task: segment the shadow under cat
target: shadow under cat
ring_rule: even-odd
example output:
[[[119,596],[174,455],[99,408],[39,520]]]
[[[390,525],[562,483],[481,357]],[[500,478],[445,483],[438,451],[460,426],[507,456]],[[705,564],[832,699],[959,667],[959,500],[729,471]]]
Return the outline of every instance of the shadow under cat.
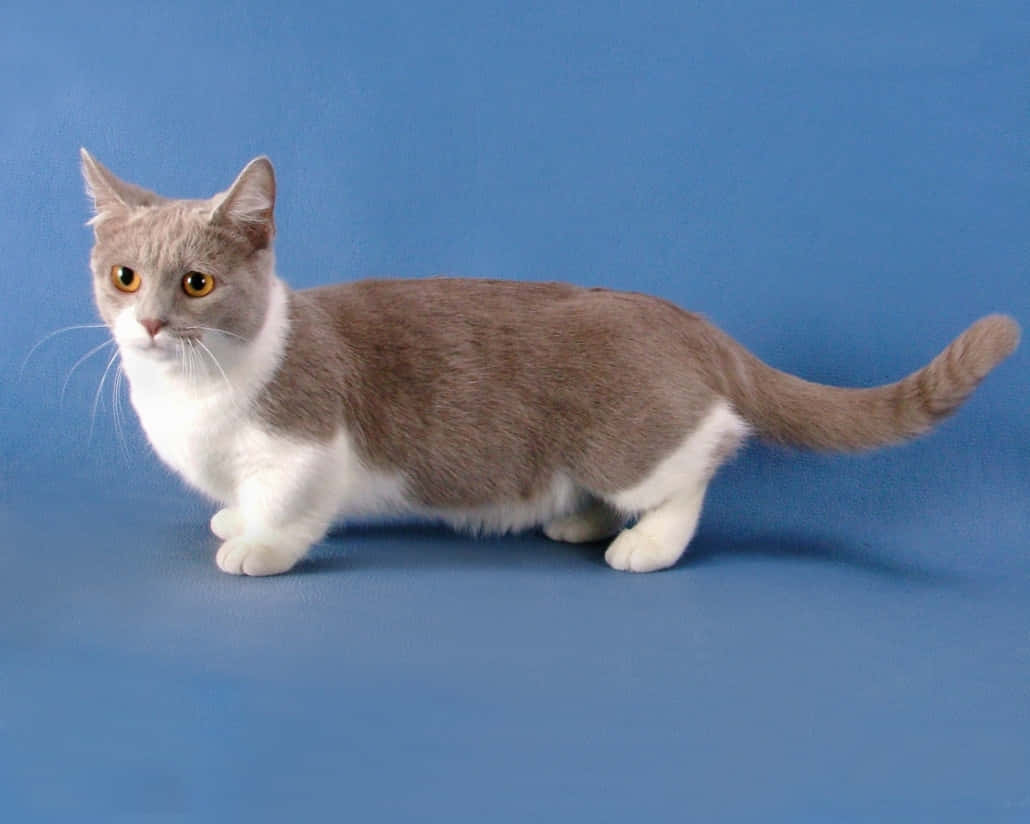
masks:
[[[604,555],[605,541],[582,544],[557,544],[536,533],[484,538],[459,535],[445,525],[424,522],[359,524],[335,527],[313,553],[295,569],[298,573],[365,570],[471,569],[560,568],[605,567]],[[961,575],[949,570],[924,566],[877,553],[874,549],[838,539],[791,532],[735,532],[715,526],[701,528],[688,551],[670,572],[685,572],[711,565],[768,561],[831,565],[895,582],[923,586],[945,586],[953,589],[966,581]]]

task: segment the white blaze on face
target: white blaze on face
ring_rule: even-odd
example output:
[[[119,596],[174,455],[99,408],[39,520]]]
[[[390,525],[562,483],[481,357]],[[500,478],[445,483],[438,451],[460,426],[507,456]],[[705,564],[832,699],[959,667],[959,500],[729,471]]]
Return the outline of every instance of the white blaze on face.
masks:
[[[129,304],[116,315],[112,331],[124,358],[147,357],[153,360],[164,360],[170,357],[177,357],[179,353],[179,344],[167,328],[160,329],[153,338],[136,317],[135,307]]]

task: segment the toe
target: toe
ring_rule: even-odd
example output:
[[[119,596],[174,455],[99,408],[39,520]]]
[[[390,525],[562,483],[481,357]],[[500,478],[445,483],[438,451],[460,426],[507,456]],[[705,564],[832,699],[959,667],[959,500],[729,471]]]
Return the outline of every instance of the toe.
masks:
[[[618,570],[627,570],[629,567],[629,558],[631,551],[632,538],[629,536],[628,532],[624,532],[616,538],[605,552],[605,560],[611,568]]]
[[[243,549],[239,540],[235,539],[230,539],[221,545],[216,555],[216,563],[220,570],[229,574],[238,575],[243,574]]]
[[[294,563],[294,559],[291,555],[267,546],[257,547],[246,556],[243,561],[243,573],[250,576],[266,576],[280,574],[290,569]]]
[[[230,508],[226,508],[218,511],[211,519],[210,524],[211,531],[218,537],[227,540],[243,532],[243,525],[241,516],[237,510]]]

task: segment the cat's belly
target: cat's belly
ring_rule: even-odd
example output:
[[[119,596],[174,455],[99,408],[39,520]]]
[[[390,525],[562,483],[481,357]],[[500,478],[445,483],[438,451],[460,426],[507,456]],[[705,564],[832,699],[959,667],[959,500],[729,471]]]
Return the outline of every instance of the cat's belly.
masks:
[[[402,469],[390,470],[369,468],[356,456],[349,436],[341,432],[327,448],[331,455],[336,498],[338,502],[337,518],[342,520],[393,515],[415,516],[442,521],[456,528],[481,533],[503,533],[524,530],[569,514],[583,504],[586,496],[567,476],[557,472],[549,485],[532,498],[506,501],[500,500],[483,505],[444,508],[425,505],[411,494]]]
[[[477,533],[501,533],[516,532],[545,524],[551,521],[568,515],[584,504],[586,495],[566,476],[560,473],[555,475],[549,486],[531,499],[500,501],[488,505],[466,508],[441,509],[429,508],[419,510],[421,514],[439,519],[458,529],[470,530]]]

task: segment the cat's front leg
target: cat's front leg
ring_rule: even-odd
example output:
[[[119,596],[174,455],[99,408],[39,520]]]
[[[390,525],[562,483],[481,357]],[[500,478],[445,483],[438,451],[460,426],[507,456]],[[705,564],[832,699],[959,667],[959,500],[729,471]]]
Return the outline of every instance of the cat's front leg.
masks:
[[[230,574],[259,576],[280,574],[289,570],[303,557],[311,546],[325,535],[336,513],[337,504],[332,486],[325,480],[332,475],[325,456],[310,450],[299,450],[293,454],[276,456],[276,461],[249,470],[239,484],[235,506],[221,510],[212,518],[211,529],[225,540],[217,552],[216,563],[221,570]]]

